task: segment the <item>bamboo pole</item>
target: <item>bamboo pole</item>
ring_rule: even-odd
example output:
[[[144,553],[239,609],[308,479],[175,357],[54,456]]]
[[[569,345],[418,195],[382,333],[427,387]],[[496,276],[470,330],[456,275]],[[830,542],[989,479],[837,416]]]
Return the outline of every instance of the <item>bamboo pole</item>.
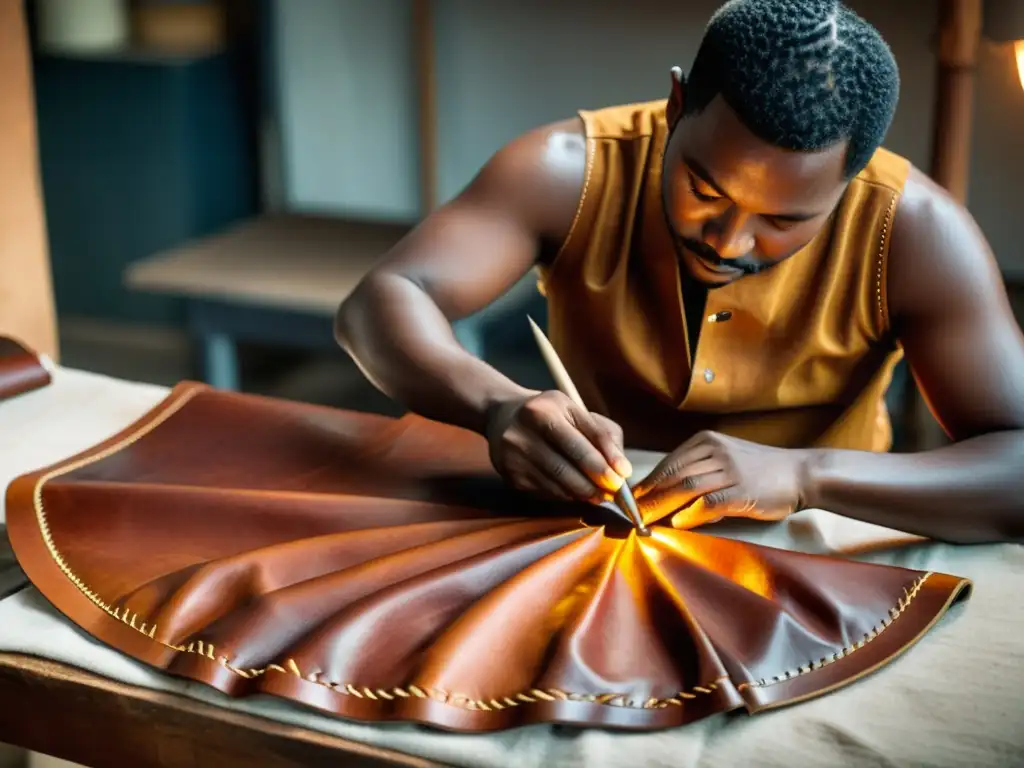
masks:
[[[432,0],[413,0],[413,25],[418,111],[419,194],[421,213],[424,217],[436,207],[437,172],[437,131],[434,26],[434,10]]]

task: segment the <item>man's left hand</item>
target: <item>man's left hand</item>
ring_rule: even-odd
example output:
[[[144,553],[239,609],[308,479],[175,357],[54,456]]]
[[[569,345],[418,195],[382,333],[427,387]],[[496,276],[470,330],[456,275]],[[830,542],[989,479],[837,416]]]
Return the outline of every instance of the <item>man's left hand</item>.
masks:
[[[800,508],[804,494],[802,486],[808,452],[800,450],[770,447],[714,432],[703,432],[696,435],[662,460],[633,490],[644,519],[650,522],[683,510],[672,523],[678,527],[692,527],[726,517],[744,517],[770,521],[782,519]]]

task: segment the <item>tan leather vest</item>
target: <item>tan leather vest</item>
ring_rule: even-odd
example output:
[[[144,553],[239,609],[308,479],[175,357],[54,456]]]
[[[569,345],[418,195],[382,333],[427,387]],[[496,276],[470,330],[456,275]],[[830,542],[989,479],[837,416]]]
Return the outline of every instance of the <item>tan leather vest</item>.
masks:
[[[908,161],[881,148],[852,182],[829,222],[803,250],[773,268],[710,292],[695,354],[690,356],[677,255],[665,220],[661,193],[662,159],[668,132],[664,100],[579,113],[586,129],[587,175],[576,219],[552,266],[541,270],[541,289],[548,298],[550,336],[588,407],[617,421],[624,429],[628,446],[670,451],[696,432],[707,428],[769,445],[788,447],[818,446],[883,451],[891,446],[891,425],[883,397],[903,352],[890,333],[886,301],[886,263],[892,218],[910,168]],[[709,320],[727,310],[732,316],[723,323]]]

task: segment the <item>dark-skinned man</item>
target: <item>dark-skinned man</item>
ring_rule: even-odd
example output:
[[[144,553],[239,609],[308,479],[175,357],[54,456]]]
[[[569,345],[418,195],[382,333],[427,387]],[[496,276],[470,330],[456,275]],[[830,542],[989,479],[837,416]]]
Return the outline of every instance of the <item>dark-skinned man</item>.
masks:
[[[733,0],[712,16],[688,78],[673,68],[668,100],[597,110],[529,132],[499,150],[461,194],[429,216],[373,270],[338,310],[336,336],[375,386],[416,413],[485,434],[496,470],[514,487],[561,498],[599,500],[632,474],[622,444],[669,453],[633,490],[647,519],[689,509],[689,525],[732,515],[777,520],[801,508],[814,507],[936,539],[960,542],[1018,540],[1024,532],[1024,343],[988,245],[969,213],[908,162],[880,147],[898,102],[899,76],[891,51],[873,28],[838,2],[823,0]],[[559,393],[527,390],[459,347],[450,325],[497,299],[532,268],[537,268],[549,307],[549,334],[592,414],[584,413]],[[894,456],[884,397],[894,366],[904,354],[932,410],[954,442],[937,450]]]

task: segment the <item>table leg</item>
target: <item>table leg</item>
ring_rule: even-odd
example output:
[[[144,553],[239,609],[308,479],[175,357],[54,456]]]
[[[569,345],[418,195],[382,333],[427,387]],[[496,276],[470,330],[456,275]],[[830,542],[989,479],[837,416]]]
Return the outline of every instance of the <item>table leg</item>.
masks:
[[[232,337],[228,334],[212,332],[203,332],[199,338],[203,380],[208,384],[216,388],[225,390],[238,391],[240,387],[239,363],[236,345]]]

